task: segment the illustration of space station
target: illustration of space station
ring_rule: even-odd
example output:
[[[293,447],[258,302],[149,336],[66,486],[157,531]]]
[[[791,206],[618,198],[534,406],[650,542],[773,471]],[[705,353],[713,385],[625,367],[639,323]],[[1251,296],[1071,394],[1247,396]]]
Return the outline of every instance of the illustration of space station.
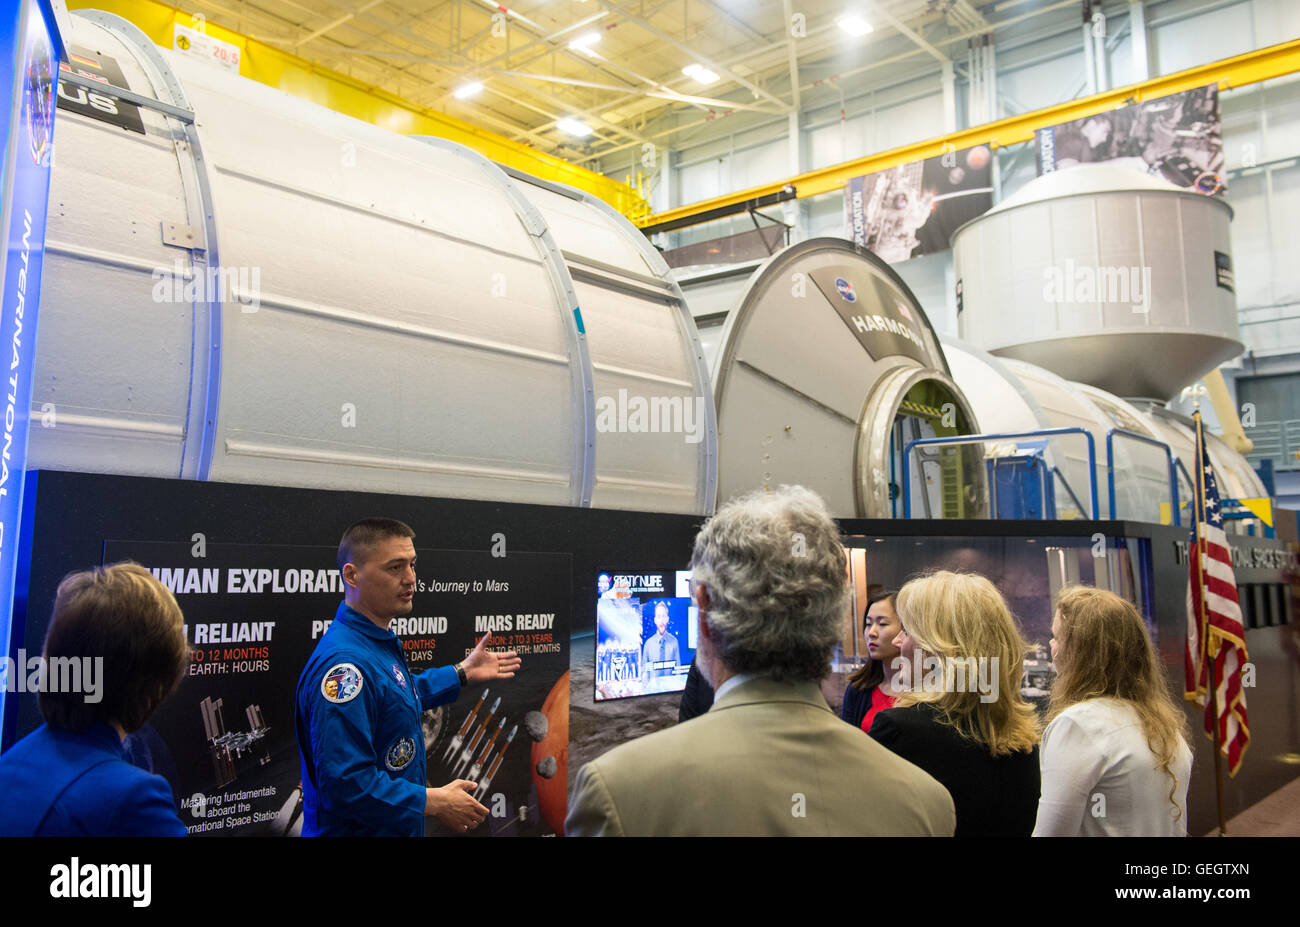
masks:
[[[260,706],[256,704],[246,705],[245,714],[250,730],[237,732],[226,731],[222,710],[224,699],[205,697],[199,705],[203,719],[206,737],[216,776],[216,787],[221,788],[237,779],[236,760],[245,753],[255,753],[258,757],[258,765],[266,765],[272,761],[265,740],[270,729],[265,723]]]

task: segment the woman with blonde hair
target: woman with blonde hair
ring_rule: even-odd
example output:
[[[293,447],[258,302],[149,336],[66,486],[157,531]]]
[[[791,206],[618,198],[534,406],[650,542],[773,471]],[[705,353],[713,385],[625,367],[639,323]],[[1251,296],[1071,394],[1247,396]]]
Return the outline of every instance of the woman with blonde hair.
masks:
[[[1170,695],[1161,664],[1135,605],[1108,591],[1080,586],[1062,591],[1052,625],[1051,651],[1057,671],[1049,706],[1049,721],[1042,744],[1042,788],[1034,836],[1181,836],[1186,834],[1186,798],[1193,757],[1185,736],[1186,718]]]
[[[1019,695],[1026,645],[1001,594],[990,581],[980,575],[939,571],[904,584],[894,601],[903,629],[895,639],[904,683],[893,708],[878,713],[869,733],[872,738],[935,777],[951,793],[956,813],[956,836],[1027,836],[1032,832],[1039,795],[1038,724],[1032,706]]]

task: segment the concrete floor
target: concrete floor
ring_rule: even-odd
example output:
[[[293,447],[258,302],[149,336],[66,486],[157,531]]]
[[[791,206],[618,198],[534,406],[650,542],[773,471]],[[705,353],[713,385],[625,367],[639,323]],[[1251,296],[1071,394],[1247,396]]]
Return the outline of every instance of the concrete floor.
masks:
[[[1228,837],[1300,837],[1300,777],[1274,792],[1229,820],[1227,830]],[[1204,836],[1218,836],[1220,830],[1216,827]]]

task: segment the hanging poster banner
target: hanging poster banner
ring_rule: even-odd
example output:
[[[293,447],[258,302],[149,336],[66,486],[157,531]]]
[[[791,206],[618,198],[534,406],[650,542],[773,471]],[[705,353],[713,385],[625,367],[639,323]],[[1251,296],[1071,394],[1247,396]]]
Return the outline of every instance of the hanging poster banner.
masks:
[[[1217,84],[1209,85],[1133,104],[1036,131],[1038,175],[1086,164],[1106,164],[1127,167],[1164,178],[1177,186],[1209,195],[1226,194],[1227,187]]]
[[[845,237],[866,248],[890,264],[949,249],[951,234],[964,223],[992,208],[992,155],[987,145],[959,150],[849,180],[845,188]]]

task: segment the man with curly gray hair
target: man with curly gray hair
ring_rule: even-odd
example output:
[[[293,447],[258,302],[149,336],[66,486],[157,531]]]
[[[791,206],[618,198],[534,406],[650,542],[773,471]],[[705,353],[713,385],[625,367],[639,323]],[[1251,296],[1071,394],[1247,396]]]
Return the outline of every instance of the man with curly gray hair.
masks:
[[[692,559],[692,593],[698,615],[697,666],[716,691],[714,706],[704,715],[617,747],[579,770],[565,830],[570,835],[619,836],[713,836],[952,835],[955,822],[951,797],[937,781],[835,717],[821,693],[819,681],[829,673],[829,656],[846,620],[849,598],[846,557],[835,523],[818,495],[802,487],[783,486],[775,492],[754,492],[724,504],[697,534]]]

